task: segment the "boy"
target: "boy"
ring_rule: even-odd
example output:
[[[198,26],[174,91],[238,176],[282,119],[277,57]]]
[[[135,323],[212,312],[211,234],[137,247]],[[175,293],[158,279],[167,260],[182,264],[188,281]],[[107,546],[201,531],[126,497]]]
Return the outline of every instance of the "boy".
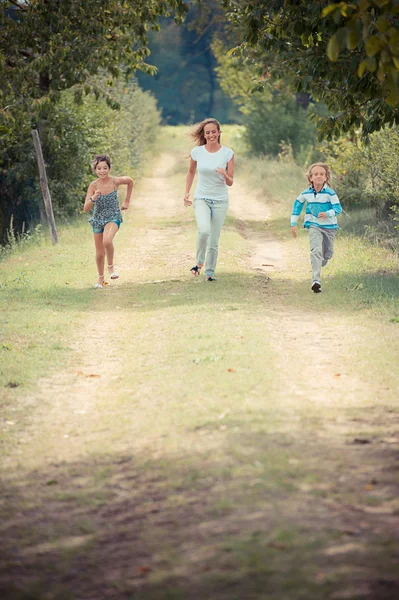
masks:
[[[333,256],[335,236],[338,228],[337,216],[343,211],[336,193],[329,187],[331,174],[329,168],[326,164],[319,162],[311,165],[306,174],[310,187],[301,193],[295,201],[293,206],[291,218],[291,228],[293,237],[297,237],[297,220],[306,202],[306,208],[303,227],[309,229],[310,245],[310,257],[312,269],[312,289],[314,293],[321,293],[321,269]]]

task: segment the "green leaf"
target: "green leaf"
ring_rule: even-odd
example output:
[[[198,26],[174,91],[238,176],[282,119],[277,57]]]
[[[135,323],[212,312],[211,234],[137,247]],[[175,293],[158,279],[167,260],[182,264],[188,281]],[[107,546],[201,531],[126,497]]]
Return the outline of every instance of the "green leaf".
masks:
[[[361,77],[362,77],[367,69],[367,61],[365,58],[359,65],[357,72],[358,76]]]
[[[367,39],[365,46],[365,49],[367,56],[373,56],[379,52],[383,46],[382,41],[378,35],[374,35]]]
[[[330,39],[328,44],[327,51],[328,58],[333,62],[337,60],[339,55],[340,50],[345,46],[346,39],[348,31],[346,27],[343,27],[338,30]]]
[[[338,42],[336,38],[336,36],[333,36],[329,41],[327,49],[327,54],[329,59],[333,62],[337,60],[339,55],[339,47]]]
[[[375,57],[369,57],[365,59],[364,59],[360,64],[357,72],[359,77],[363,76],[366,70],[370,72],[375,72],[377,68],[377,61]]]
[[[356,21],[352,20],[348,25],[347,45],[347,49],[352,50],[358,47],[361,41],[360,30]]]
[[[386,101],[389,105],[393,107],[397,105],[399,102],[399,90],[397,89],[393,90],[392,90],[386,99]]]
[[[366,60],[367,68],[370,73],[375,72],[377,68],[377,61],[375,57],[368,57]]]
[[[382,15],[377,19],[376,24],[376,26],[378,30],[378,31],[382,32],[382,33],[387,31],[389,27],[390,23],[389,20],[386,15]]]
[[[329,5],[323,9],[321,15],[323,18],[327,16],[333,12],[340,8],[340,4],[335,3]]]
[[[386,74],[384,66],[381,62],[379,65],[379,66],[378,70],[376,74],[377,78],[380,82],[383,82],[385,78]]]
[[[367,0],[360,0],[359,3],[359,7],[361,11],[365,11],[369,8],[370,2]]]

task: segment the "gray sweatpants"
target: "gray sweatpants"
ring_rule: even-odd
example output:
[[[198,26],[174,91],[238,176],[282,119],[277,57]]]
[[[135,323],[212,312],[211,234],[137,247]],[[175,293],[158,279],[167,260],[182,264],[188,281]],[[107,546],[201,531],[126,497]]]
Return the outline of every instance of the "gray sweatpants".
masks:
[[[319,227],[309,227],[310,251],[310,256],[312,271],[312,281],[320,281],[321,275],[321,268],[326,265],[328,261],[332,258],[334,250],[334,243],[337,231],[336,229],[332,230],[323,229]]]
[[[218,254],[218,244],[221,231],[228,209],[228,201],[220,201],[203,198],[194,198],[194,209],[198,229],[196,249],[196,264],[203,264],[206,255],[205,276],[213,276],[215,271]]]

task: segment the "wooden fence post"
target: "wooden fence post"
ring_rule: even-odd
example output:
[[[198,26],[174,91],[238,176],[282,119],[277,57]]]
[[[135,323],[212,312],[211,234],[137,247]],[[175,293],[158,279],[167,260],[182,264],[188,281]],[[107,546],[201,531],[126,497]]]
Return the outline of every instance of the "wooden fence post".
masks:
[[[49,191],[46,173],[39,134],[37,130],[32,130],[31,133],[33,138],[36,156],[39,169],[41,189],[46,212],[47,219],[50,229],[52,241],[53,244],[57,243],[58,239],[52,206],[50,191]]]

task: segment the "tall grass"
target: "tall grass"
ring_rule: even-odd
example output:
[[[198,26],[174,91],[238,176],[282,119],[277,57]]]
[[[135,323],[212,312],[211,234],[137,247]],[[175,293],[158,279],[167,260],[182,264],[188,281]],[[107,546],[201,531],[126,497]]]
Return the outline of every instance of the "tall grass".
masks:
[[[353,310],[362,311],[364,315],[371,315],[396,323],[399,316],[399,269],[398,236],[388,237],[387,232],[392,236],[392,227],[388,224],[376,223],[373,211],[369,209],[352,210],[348,213],[343,205],[344,212],[339,218],[339,226],[333,259],[323,271],[329,294],[320,299],[320,304],[325,305],[326,309],[331,305],[344,311]],[[270,229],[285,245],[286,251],[291,255],[289,272],[285,271],[280,277],[304,282],[304,291],[309,284],[310,270],[308,232],[301,227],[304,210],[299,221],[299,233],[297,241],[291,240],[290,217],[294,200],[307,185],[305,177],[305,170],[290,162],[260,158],[245,157],[242,162],[240,175],[258,199],[265,202],[269,207],[270,217],[269,221]],[[298,303],[299,299],[295,293],[287,302]]]
[[[23,386],[39,375],[63,361],[69,351],[69,339],[72,329],[89,308],[92,292],[88,287],[87,281],[91,270],[93,283],[95,279],[95,268],[93,243],[85,222],[78,220],[72,225],[58,226],[59,242],[56,246],[38,230],[36,236],[27,236],[21,240],[16,237],[2,253],[4,260],[0,262],[0,397],[7,397],[7,389]]]
[[[16,232],[14,226],[14,218],[12,214],[9,226],[6,233],[6,243],[0,246],[0,261],[8,257],[12,254],[22,252],[30,247],[40,245],[44,242],[44,233],[41,224],[38,224],[31,229],[26,229],[25,223],[23,223],[21,232]]]

